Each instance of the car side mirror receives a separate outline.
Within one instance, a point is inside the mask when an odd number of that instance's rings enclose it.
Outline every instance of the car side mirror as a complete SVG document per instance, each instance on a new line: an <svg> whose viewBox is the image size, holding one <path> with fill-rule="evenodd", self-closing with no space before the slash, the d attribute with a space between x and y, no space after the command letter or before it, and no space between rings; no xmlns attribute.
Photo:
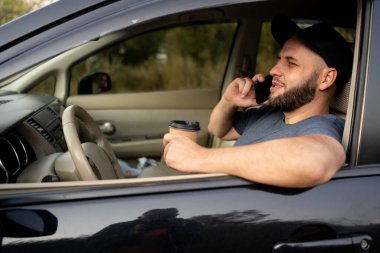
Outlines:
<svg viewBox="0 0 380 253"><path fill-rule="evenodd" d="M88 94L97 94L106 92L111 90L112 85L111 84L111 79L109 74L102 72L96 72L85 76L80 79L78 86L78 93L79 95Z"/></svg>
<svg viewBox="0 0 380 253"><path fill-rule="evenodd" d="M1 237L14 237L18 238L25 237L34 237L50 235L54 234L56 232L58 225L58 221L56 217L48 211L44 210L35 210L13 209L2 211L0 213L0 219L1 229L0 233Z"/></svg>

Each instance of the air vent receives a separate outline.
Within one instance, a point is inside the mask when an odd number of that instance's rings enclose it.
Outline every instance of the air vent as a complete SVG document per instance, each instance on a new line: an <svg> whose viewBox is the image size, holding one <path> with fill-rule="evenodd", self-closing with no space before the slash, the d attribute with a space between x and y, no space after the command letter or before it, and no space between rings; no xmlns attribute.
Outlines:
<svg viewBox="0 0 380 253"><path fill-rule="evenodd" d="M8 183L9 178L9 174L7 170L4 167L0 161L0 183Z"/></svg>
<svg viewBox="0 0 380 253"><path fill-rule="evenodd" d="M48 111L53 115L51 116L56 117L57 115L56 111L52 108L51 107L47 107L47 111Z"/></svg>
<svg viewBox="0 0 380 253"><path fill-rule="evenodd" d="M47 131L36 121L32 118L28 120L27 123L35 129L50 143L54 142L53 141L53 139Z"/></svg>
<svg viewBox="0 0 380 253"><path fill-rule="evenodd" d="M30 146L22 137L15 133L11 133L6 136L0 137L0 183L13 183L18 174L31 162L35 160L35 156Z"/></svg>
<svg viewBox="0 0 380 253"><path fill-rule="evenodd" d="M7 139L14 149L16 153L21 167L25 166L30 162L31 158L29 154L28 155L27 145L19 136L13 133L12 133L7 136Z"/></svg>
<svg viewBox="0 0 380 253"><path fill-rule="evenodd" d="M6 169L8 173L12 174L18 171L21 167L17 152L9 141L9 140L5 138L1 138L0 141L0 146L1 150L0 161L1 166Z"/></svg>

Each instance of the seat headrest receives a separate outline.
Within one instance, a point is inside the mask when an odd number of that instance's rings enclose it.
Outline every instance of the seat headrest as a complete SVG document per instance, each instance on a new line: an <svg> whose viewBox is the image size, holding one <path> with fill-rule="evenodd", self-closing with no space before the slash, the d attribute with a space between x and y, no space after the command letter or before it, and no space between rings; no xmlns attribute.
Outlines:
<svg viewBox="0 0 380 253"><path fill-rule="evenodd" d="M347 112L348 104L350 89L351 81L351 77L348 82L339 90L338 89L333 99L330 104L330 109L331 113L335 114L344 118ZM347 43L351 50L354 51L354 43Z"/></svg>
<svg viewBox="0 0 380 253"><path fill-rule="evenodd" d="M344 87L335 94L334 98L331 102L330 107L331 113L338 115L344 118L347 112L348 104L350 89L350 80Z"/></svg>

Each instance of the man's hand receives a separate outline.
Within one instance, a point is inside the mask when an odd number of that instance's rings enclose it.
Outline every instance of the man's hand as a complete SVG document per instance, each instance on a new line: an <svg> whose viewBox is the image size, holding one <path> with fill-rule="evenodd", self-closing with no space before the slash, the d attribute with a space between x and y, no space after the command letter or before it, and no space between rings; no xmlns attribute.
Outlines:
<svg viewBox="0 0 380 253"><path fill-rule="evenodd" d="M252 79L248 78L237 78L229 84L222 98L213 110L210 119L208 127L209 132L214 135L222 139L229 140L235 140L240 136L233 127L233 119L237 108L242 107L246 108L247 107L257 106L258 104L256 101L256 96L255 92L253 88L254 83L258 81L262 83L265 79L264 75L260 74L256 74Z"/></svg>
<svg viewBox="0 0 380 253"><path fill-rule="evenodd" d="M207 150L197 144L189 138L185 136L169 134L165 134L163 142L165 147L163 156L167 166L174 168L180 171L190 173L199 170L200 165L204 156L204 154Z"/></svg>
<svg viewBox="0 0 380 253"><path fill-rule="evenodd" d="M253 87L255 82L263 82L265 79L264 75L260 74L256 74L252 79L248 78L237 78L232 81L227 88L225 92L223 97L224 101L235 107L246 107L257 106L256 97Z"/></svg>

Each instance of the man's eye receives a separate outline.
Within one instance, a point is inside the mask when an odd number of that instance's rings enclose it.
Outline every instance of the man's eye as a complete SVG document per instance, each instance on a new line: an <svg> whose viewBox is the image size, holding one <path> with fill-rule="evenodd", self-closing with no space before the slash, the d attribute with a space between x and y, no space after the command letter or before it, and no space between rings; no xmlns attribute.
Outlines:
<svg viewBox="0 0 380 253"><path fill-rule="evenodd" d="M291 66L296 66L298 65L294 62L290 62L289 60L288 65Z"/></svg>

